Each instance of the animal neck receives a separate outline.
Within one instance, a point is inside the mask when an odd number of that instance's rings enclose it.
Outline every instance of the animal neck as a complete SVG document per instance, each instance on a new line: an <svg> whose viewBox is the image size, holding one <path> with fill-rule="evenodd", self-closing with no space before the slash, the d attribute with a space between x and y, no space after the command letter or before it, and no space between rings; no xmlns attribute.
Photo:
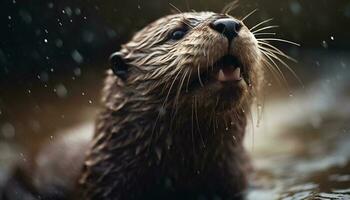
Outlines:
<svg viewBox="0 0 350 200"><path fill-rule="evenodd" d="M155 99L151 97L136 93L122 94L115 91L118 89L106 88L115 95L106 95L102 98L105 105L103 110L99 116L96 125L96 131L90 149L86 158L82 175L80 179L80 184L84 187L85 196L89 196L96 192L96 187L115 181L113 177L118 177L122 173L128 172L133 170L132 166L140 167L144 169L148 169L152 166L160 166L164 160L172 160L166 163L178 162L184 169L188 168L193 170L201 168L207 163L212 162L218 156L228 148L241 147L246 123L245 111L242 109L234 109L230 112L221 113L214 110L210 112L200 106L193 107L192 104L183 104L179 102L178 108L175 112L172 106L164 107L159 99ZM138 171L134 173L142 173Z"/></svg>

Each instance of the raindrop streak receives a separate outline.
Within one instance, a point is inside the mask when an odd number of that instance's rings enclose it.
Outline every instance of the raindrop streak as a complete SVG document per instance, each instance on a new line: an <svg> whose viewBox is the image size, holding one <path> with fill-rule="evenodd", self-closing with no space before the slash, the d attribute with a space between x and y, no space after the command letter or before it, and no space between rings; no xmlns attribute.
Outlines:
<svg viewBox="0 0 350 200"><path fill-rule="evenodd" d="M257 119L257 123L256 127L259 128L260 126L263 113L263 106L260 104L258 104L257 107L257 116L258 114Z"/></svg>

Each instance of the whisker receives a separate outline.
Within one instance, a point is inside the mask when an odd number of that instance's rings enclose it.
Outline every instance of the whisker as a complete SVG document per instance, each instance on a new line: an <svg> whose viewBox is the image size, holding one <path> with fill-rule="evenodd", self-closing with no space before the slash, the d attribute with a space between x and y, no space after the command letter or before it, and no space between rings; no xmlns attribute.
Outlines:
<svg viewBox="0 0 350 200"><path fill-rule="evenodd" d="M181 10L171 3L168 4L173 8L179 13L183 13Z"/></svg>
<svg viewBox="0 0 350 200"><path fill-rule="evenodd" d="M204 85L201 79L200 68L200 66L198 66L197 69L197 73L199 82L202 87L204 87Z"/></svg>
<svg viewBox="0 0 350 200"><path fill-rule="evenodd" d="M252 31L256 28L262 25L263 24L267 23L273 20L273 18L272 18L265 20L257 24L248 30Z"/></svg>
<svg viewBox="0 0 350 200"><path fill-rule="evenodd" d="M191 132L191 137L193 149L193 154L196 155L195 150L194 135L194 98L192 99L191 114L191 122L192 120L191 125L192 123Z"/></svg>
<svg viewBox="0 0 350 200"><path fill-rule="evenodd" d="M249 13L244 17L240 20L243 22L245 20L257 11L259 10L257 9L255 9Z"/></svg>
<svg viewBox="0 0 350 200"><path fill-rule="evenodd" d="M185 79L186 79L186 76L189 71L190 70L186 70L182 75L182 77L179 85L177 89L176 94L173 105L172 110L172 115L170 123L170 127L172 127L173 123L174 120L177 114L178 110L178 103L179 99Z"/></svg>
<svg viewBox="0 0 350 200"><path fill-rule="evenodd" d="M276 33L271 33L273 32L269 33L258 33L254 34L254 36L265 35L276 35Z"/></svg>
<svg viewBox="0 0 350 200"><path fill-rule="evenodd" d="M270 56L267 52L263 51L261 51L266 57L266 58L272 62L275 67L273 68L277 70L282 78L288 89L289 89L289 86L287 80L284 75L280 68L279 68L277 64Z"/></svg>
<svg viewBox="0 0 350 200"><path fill-rule="evenodd" d="M256 40L261 41L276 41L283 42L297 46L302 46L299 44L285 39L277 38L260 38Z"/></svg>
<svg viewBox="0 0 350 200"><path fill-rule="evenodd" d="M270 25L272 26L267 26L259 29L252 32L254 34L260 32L264 30L275 28L276 28L280 27L276 25Z"/></svg>
<svg viewBox="0 0 350 200"><path fill-rule="evenodd" d="M281 86L285 84L283 83L282 82L281 76L275 68L269 61L264 58L265 59L262 59L263 62L267 68L272 74L274 78L275 78L279 85L281 85Z"/></svg>
<svg viewBox="0 0 350 200"><path fill-rule="evenodd" d="M300 78L299 77L292 68L281 59L277 56L275 54L266 52L268 54L273 58L274 58L286 67L293 75L298 81L303 87L304 85Z"/></svg>
<svg viewBox="0 0 350 200"><path fill-rule="evenodd" d="M192 29L194 28L194 26L187 22L186 19L183 19L182 22Z"/></svg>
<svg viewBox="0 0 350 200"><path fill-rule="evenodd" d="M198 132L200 136L203 147L204 147L206 146L202 136L201 131L199 124L198 115L198 109L197 100L196 96L194 96L195 102L194 100L195 104L194 103L195 107L195 113L196 121Z"/></svg>
<svg viewBox="0 0 350 200"><path fill-rule="evenodd" d="M239 0L235 0L229 3L222 9L221 13L226 14L230 13L232 10L236 9L239 5Z"/></svg>
<svg viewBox="0 0 350 200"><path fill-rule="evenodd" d="M189 81L190 82L193 69L191 67L189 74L188 72L188 77L186 87L186 92L188 92L189 85Z"/></svg>
<svg viewBox="0 0 350 200"><path fill-rule="evenodd" d="M274 49L266 47L264 47L260 45L259 48L260 49L262 49L270 52L273 53L277 54L285 58L294 62L297 62L295 59L287 55L283 52L278 49L279 48Z"/></svg>

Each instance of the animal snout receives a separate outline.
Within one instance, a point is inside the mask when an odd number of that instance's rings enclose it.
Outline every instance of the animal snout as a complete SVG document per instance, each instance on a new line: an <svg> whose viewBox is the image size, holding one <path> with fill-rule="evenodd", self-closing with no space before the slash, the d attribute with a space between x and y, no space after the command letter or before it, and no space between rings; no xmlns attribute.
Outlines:
<svg viewBox="0 0 350 200"><path fill-rule="evenodd" d="M236 37L237 37L239 32L243 25L242 24L242 23L234 19L230 18L222 18L214 21L210 24L210 27L214 30L224 35L229 41L230 42Z"/></svg>

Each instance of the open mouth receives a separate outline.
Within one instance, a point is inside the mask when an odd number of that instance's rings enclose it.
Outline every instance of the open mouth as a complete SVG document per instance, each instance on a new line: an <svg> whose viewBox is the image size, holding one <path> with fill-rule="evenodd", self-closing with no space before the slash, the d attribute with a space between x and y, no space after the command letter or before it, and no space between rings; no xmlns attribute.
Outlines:
<svg viewBox="0 0 350 200"><path fill-rule="evenodd" d="M242 80L242 66L238 59L234 56L230 55L226 55L219 60L213 65L214 69L218 70L217 72L216 79L221 82L237 82Z"/></svg>
<svg viewBox="0 0 350 200"><path fill-rule="evenodd" d="M234 84L241 82L243 79L245 71L243 66L239 60L239 59L232 55L226 55L221 58L217 61L210 67L209 66L209 70L204 70L200 73L194 75L192 80L188 83L187 87L193 88L202 87L206 84L211 82L228 83L228 85Z"/></svg>

